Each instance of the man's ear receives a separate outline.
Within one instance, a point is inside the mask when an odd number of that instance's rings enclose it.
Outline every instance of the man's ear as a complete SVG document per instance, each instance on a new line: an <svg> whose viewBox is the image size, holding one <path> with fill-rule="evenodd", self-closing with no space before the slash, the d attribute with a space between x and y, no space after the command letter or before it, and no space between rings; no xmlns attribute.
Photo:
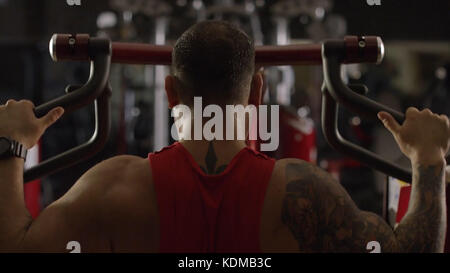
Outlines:
<svg viewBox="0 0 450 273"><path fill-rule="evenodd" d="M262 103L262 94L263 82L263 78L262 74L259 72L255 74L254 74L252 78L251 88L250 91L248 103L253 105L258 106Z"/></svg>
<svg viewBox="0 0 450 273"><path fill-rule="evenodd" d="M176 90L175 85L176 78L174 76L168 75L165 79L165 88L168 100L168 103L169 109L173 109L172 108L180 103L180 101L178 93Z"/></svg>

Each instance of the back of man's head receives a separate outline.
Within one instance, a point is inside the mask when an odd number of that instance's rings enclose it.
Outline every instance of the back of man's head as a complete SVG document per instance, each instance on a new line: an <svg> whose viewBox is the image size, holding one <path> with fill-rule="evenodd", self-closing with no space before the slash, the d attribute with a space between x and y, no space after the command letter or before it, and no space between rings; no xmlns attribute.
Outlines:
<svg viewBox="0 0 450 273"><path fill-rule="evenodd" d="M201 96L205 103L225 104L231 104L238 103L249 94L248 92L254 70L254 60L255 54L253 41L241 30L227 22L221 21L203 21L189 28L178 40L174 48L172 58L174 74L181 84L180 97L184 104L191 104L194 96Z"/></svg>

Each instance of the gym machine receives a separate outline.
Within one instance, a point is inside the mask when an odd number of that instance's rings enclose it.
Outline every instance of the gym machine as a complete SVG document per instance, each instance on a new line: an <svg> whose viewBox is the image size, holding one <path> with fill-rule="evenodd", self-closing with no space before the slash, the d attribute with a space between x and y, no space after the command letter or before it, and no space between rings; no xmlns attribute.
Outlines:
<svg viewBox="0 0 450 273"><path fill-rule="evenodd" d="M257 46L255 61L259 66L306 65L322 65L324 77L323 91L322 128L327 139L331 146L340 152L350 156L375 169L407 182L411 182L411 171L386 160L375 154L342 138L337 129L337 114L339 104L362 116L374 119L379 111L386 111L392 114L399 122L403 122L404 115L364 96L366 91L364 86L346 86L341 79L340 73L342 64L356 63L380 63L384 55L384 46L381 38L373 36L347 36L341 40L331 40L320 43L278 46ZM66 94L62 96L35 108L36 116L41 116L54 107L61 106L69 113L76 110L85 105L94 102L96 106L96 129L91 139L86 143L49 159L32 168L25 171L24 176L25 182L38 178L71 166L93 155L102 148L106 141L109 133L110 120L109 107L109 98L111 91L108 85L109 68L111 63L154 65L171 65L171 46L113 42L108 39L90 37L86 34L55 34L52 38L49 46L50 54L55 61L89 61L91 65L91 72L88 81L81 88L71 87L66 89Z"/></svg>

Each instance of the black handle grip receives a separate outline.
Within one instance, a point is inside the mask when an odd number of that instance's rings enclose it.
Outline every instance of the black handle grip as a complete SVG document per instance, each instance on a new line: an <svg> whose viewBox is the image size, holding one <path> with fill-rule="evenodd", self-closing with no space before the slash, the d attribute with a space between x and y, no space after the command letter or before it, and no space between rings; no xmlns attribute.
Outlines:
<svg viewBox="0 0 450 273"><path fill-rule="evenodd" d="M111 88L108 84L101 93L99 97L94 101L95 111L95 129L91 138L85 143L44 161L37 165L29 169L24 172L24 183L30 182L34 180L56 172L76 164L96 154L103 148L107 141L109 136L111 119L110 116L110 104Z"/></svg>
<svg viewBox="0 0 450 273"><path fill-rule="evenodd" d="M337 123L337 119L338 103L361 116L366 118L377 119L377 115L381 110L390 113L400 124L404 122L405 118L404 114L390 108L368 98L363 95L360 88L354 91L344 84L341 77L341 67L346 53L344 41L328 41L323 43L322 47L322 51L324 83L322 90L323 94L322 99L322 129L327 141L332 147L340 152L356 159L369 166L389 175L410 183L412 179L411 170L406 169L399 165L388 161L376 154L346 140L339 134ZM363 55L364 50L362 47L361 51Z"/></svg>
<svg viewBox="0 0 450 273"><path fill-rule="evenodd" d="M332 96L338 103L358 114L367 118L376 119L378 112L383 111L390 113L400 124L404 122L405 118L404 114L397 111L357 93L346 86L342 80L341 75L341 66L343 58L344 58L345 50L341 49L346 45L342 42L331 41L329 42L325 42L322 47L323 71L325 85Z"/></svg>
<svg viewBox="0 0 450 273"><path fill-rule="evenodd" d="M322 88L322 130L327 141L332 148L346 155L356 159L366 165L374 168L393 177L395 177L405 182L411 183L412 175L410 170L390 162L376 154L343 138L338 129L338 110L339 108L337 103L331 95L324 84Z"/></svg>
<svg viewBox="0 0 450 273"><path fill-rule="evenodd" d="M89 42L89 48L92 55L91 60L90 75L87 83L80 88L67 94L57 98L38 106L34 110L36 117L42 117L52 109L58 106L64 107L66 114L74 111L94 101L104 89L108 80L111 61L111 44L109 40L105 39L97 39Z"/></svg>
<svg viewBox="0 0 450 273"><path fill-rule="evenodd" d="M60 106L65 109L65 114L72 112L80 108L93 102L95 103L95 130L91 139L87 142L70 150L46 160L24 172L24 183L29 182L73 165L92 156L100 150L106 142L109 134L110 126L110 110L109 101L111 90L108 82L111 60L111 42L107 39L92 38L88 40L88 45L89 59L91 60L90 75L86 84L80 87L67 87L66 94L62 96L38 106L34 110L36 117L42 117L55 107Z"/></svg>

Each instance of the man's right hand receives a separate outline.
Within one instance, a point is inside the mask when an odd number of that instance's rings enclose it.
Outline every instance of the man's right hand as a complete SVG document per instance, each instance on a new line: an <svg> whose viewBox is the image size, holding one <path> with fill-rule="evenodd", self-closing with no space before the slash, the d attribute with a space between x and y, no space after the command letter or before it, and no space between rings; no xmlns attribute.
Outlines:
<svg viewBox="0 0 450 273"><path fill-rule="evenodd" d="M409 107L406 113L406 119L401 126L388 112L380 112L378 116L388 130L392 133L402 152L410 159L413 164L419 164L432 165L444 162L446 153L447 153L450 145L450 124L447 116L434 114L428 109L421 111L413 107Z"/></svg>

